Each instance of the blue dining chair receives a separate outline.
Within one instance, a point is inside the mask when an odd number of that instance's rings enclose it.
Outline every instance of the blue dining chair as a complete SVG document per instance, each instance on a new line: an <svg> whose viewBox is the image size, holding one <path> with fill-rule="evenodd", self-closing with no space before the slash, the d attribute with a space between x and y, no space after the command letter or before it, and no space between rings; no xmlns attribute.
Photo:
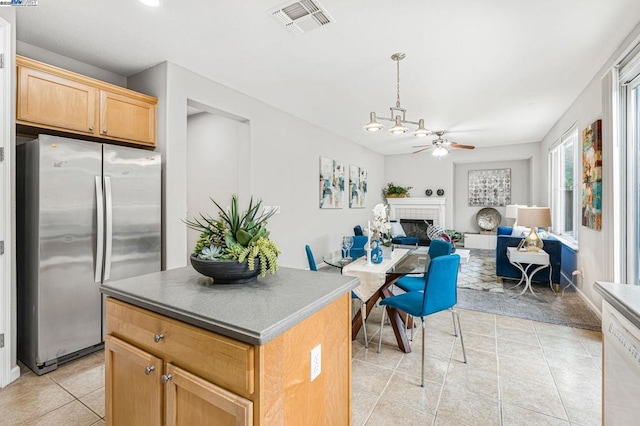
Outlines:
<svg viewBox="0 0 640 426"><path fill-rule="evenodd" d="M419 276L415 276L405 275L396 281L394 285L406 292L417 291L422 291L424 288L424 281L425 275ZM428 253L430 260L444 255L450 255L452 251L452 246L449 242L438 240L433 240L430 244Z"/></svg>
<svg viewBox="0 0 640 426"><path fill-rule="evenodd" d="M353 246L351 247L349 256L355 259L364 256L366 253L365 246L369 237L360 235L361 236L355 235L357 236L353 236Z"/></svg>
<svg viewBox="0 0 640 426"><path fill-rule="evenodd" d="M426 275L426 271L425 274L421 276L412 276L406 275L400 278L394 285L406 292L419 291L423 291L424 287L424 282ZM440 240L431 240L428 253L431 260L440 256L450 255L452 251L452 244L448 242ZM455 322L455 318L453 318L454 335L457 337L457 332ZM411 331L410 339L413 340L413 327ZM409 314L407 314L407 323L409 318Z"/></svg>
<svg viewBox="0 0 640 426"><path fill-rule="evenodd" d="M314 256L313 255L311 247L308 245L305 246L305 248L310 271L317 271L317 267Z"/></svg>
<svg viewBox="0 0 640 426"><path fill-rule="evenodd" d="M453 308L457 303L457 279L460 256L455 254L448 256L440 256L431 260L424 282L423 292L414 291L383 299L379 303L382 307L393 308L405 312L412 316L421 318L422 332L422 367L421 386L424 387L425 369L425 317L432 314L448 309L454 311L454 326L456 317L463 352L464 362L467 361L459 315ZM382 332L386 309L383 309L377 353L381 352Z"/></svg>
<svg viewBox="0 0 640 426"><path fill-rule="evenodd" d="M352 290L351 295L351 299L358 299L362 305L360 307L362 319L362 323L365 345L366 348L368 348L368 341L366 325L366 301L360 300L356 294ZM317 271L317 267L313 253L311 247L306 244L305 249L310 271Z"/></svg>

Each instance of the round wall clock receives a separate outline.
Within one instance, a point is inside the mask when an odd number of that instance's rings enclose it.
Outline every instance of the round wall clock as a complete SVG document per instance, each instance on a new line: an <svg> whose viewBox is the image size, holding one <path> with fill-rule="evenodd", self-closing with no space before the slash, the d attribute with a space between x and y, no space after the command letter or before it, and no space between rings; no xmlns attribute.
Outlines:
<svg viewBox="0 0 640 426"><path fill-rule="evenodd" d="M427 189L425 192L426 197L427 196L431 196L433 192L431 189Z"/></svg>
<svg viewBox="0 0 640 426"><path fill-rule="evenodd" d="M443 196L444 194L444 190L442 189L438 189L437 191L437 195L439 196Z"/></svg>

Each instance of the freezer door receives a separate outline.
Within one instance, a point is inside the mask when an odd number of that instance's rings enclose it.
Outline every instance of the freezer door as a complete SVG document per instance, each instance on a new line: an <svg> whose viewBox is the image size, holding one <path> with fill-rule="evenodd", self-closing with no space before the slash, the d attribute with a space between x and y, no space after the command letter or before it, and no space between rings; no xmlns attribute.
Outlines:
<svg viewBox="0 0 640 426"><path fill-rule="evenodd" d="M105 263L103 277L103 282L132 277L158 271L161 267L161 159L160 154L151 151L110 145L104 145L103 164L105 186Z"/></svg>
<svg viewBox="0 0 640 426"><path fill-rule="evenodd" d="M101 178L102 144L41 135L35 143L39 143L39 190L30 208L38 208L34 203L39 203L39 262L30 266L38 268L37 287L37 332L38 338L36 363L40 364L100 343L102 339L101 314L101 296L98 283L94 282L96 269L101 267L102 259L96 259L96 224L97 220L96 199L96 176Z"/></svg>

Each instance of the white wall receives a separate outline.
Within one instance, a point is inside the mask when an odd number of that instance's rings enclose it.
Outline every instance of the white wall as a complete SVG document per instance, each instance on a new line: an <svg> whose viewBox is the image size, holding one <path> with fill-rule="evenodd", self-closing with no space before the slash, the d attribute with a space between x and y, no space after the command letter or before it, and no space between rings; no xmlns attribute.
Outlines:
<svg viewBox="0 0 640 426"><path fill-rule="evenodd" d="M263 199L265 204L281 206L281 213L270 219L271 236L282 250L280 265L302 268L308 267L304 251L304 244L311 244L318 259L325 251L338 249L342 235L351 235L353 226L370 218L373 206L382 200L378 193L383 188L384 160L383 156L239 92L210 80L174 64L164 63L128 78L129 87L160 98L158 113L158 149L164 154L165 168L164 193L166 198L163 213L166 222L163 227L166 253L166 270L186 265L186 255L191 249L186 242L186 228L182 222L187 212L187 148L187 121L186 108L188 99L246 119L250 122L250 150L239 163L238 171L241 202L246 203L250 195ZM320 155L342 161L345 165L356 164L367 168L370 191L365 209L353 209L319 210L319 159Z"/></svg>
<svg viewBox="0 0 640 426"><path fill-rule="evenodd" d="M601 309L602 298L594 291L593 285L596 280L613 281L613 249L614 245L613 222L617 213L622 207L614 205L612 197L614 180L621 170L613 170L612 164L613 152L612 140L607 140L607 133L604 128L613 124L603 121L603 152L602 189L603 193L602 212L603 221L601 232L579 225L578 233L579 239L578 262L578 269L583 270L583 276L575 282L585 295L597 308ZM582 130L598 119L602 118L603 107L601 79L608 69L617 62L621 54L640 34L640 25L638 25L593 78L574 102L556 123L542 141L542 152L546 155L551 145L560 138L562 134L574 124L578 125L580 141L582 142ZM548 165L545 160L541 165L543 169L541 176L544 188L548 188ZM582 174L582 166L578 164L578 175Z"/></svg>
<svg viewBox="0 0 640 426"><path fill-rule="evenodd" d="M214 218L218 217L217 209L210 200L210 197L217 201L223 208L227 207L232 194L238 194L240 189L238 171L240 158L239 151L239 145L243 143L242 138L246 132L242 128L247 128L248 124L240 122L206 112L189 116L187 120L187 219L198 218L201 212ZM201 233L194 230L188 230L187 246L190 253Z"/></svg>
<svg viewBox="0 0 640 426"><path fill-rule="evenodd" d="M119 86L126 87L127 80L126 77L110 71L54 53L34 45L17 40L17 52L19 55L74 72Z"/></svg>
<svg viewBox="0 0 640 426"><path fill-rule="evenodd" d="M467 232L480 232L481 228L477 224L476 216L478 211L484 207L468 206L468 174L470 170L504 169L508 167L511 171L511 204L520 204L531 205L530 184L530 160L510 160L512 161L467 163L454 164L454 195L453 212L455 229L462 233ZM501 213L503 219L501 224L509 226L513 223L513 219L507 219L504 217L505 211L505 206L494 206L495 209Z"/></svg>
<svg viewBox="0 0 640 426"><path fill-rule="evenodd" d="M518 168L525 162L529 164L529 175L526 180L528 187L528 203L541 205L539 193L540 143L531 143L527 144L494 147L478 148L471 150L452 150L451 154L440 159L433 157L430 153L395 155L385 157L385 184L391 181L398 185L414 187L409 193L415 197L424 197L426 189L432 189L434 198L437 189L445 190L446 206L445 227L455 229L467 227L469 212L462 212L459 218L455 213L458 208L467 204L467 191L465 185L462 194L456 184L463 184L455 178L455 168L463 170L466 164L473 164L473 168L494 168L493 165L498 164L504 167Z"/></svg>

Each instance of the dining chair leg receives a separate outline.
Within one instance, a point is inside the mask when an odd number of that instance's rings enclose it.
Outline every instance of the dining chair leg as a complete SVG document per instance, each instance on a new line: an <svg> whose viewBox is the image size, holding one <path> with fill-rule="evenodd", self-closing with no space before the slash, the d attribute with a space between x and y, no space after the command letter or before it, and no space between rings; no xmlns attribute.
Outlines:
<svg viewBox="0 0 640 426"><path fill-rule="evenodd" d="M460 333L460 338L463 354L464 363L467 363L467 358L463 339L463 335L461 327L460 316L458 312L454 310L452 310L452 311L457 319L458 325L459 335ZM455 318L454 321L455 323Z"/></svg>
<svg viewBox="0 0 640 426"><path fill-rule="evenodd" d="M410 336L410 341L412 341L413 343L414 337L414 331L413 322L412 320L412 324ZM405 322L405 327L409 325L409 315L407 312Z"/></svg>
<svg viewBox="0 0 640 426"><path fill-rule="evenodd" d="M368 348L368 341L366 323L366 303L362 301L361 306L361 312L362 322L363 332L364 336L365 348Z"/></svg>
<svg viewBox="0 0 640 426"><path fill-rule="evenodd" d="M453 324L454 332L454 336L456 337L458 336L457 331L455 313L453 310L454 309L451 309Z"/></svg>
<svg viewBox="0 0 640 426"><path fill-rule="evenodd" d="M425 318L421 316L422 330L422 354L421 381L421 387L425 386L425 357L426 349L425 351L426 339L425 335L426 327Z"/></svg>
<svg viewBox="0 0 640 426"><path fill-rule="evenodd" d="M380 327L379 332L379 339L377 353L380 353L381 351L381 345L383 328L385 317L385 313L386 311L384 306L382 306L382 315Z"/></svg>

